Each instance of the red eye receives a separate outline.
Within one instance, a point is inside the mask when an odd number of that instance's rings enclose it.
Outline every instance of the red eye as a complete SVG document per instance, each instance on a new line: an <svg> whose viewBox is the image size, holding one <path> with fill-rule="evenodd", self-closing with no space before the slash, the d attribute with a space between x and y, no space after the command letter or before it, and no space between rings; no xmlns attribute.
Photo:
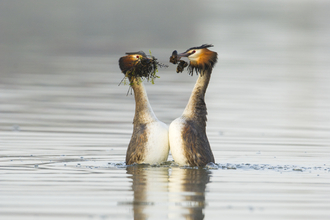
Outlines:
<svg viewBox="0 0 330 220"><path fill-rule="evenodd" d="M197 51L193 50L192 53L195 53Z"/></svg>
<svg viewBox="0 0 330 220"><path fill-rule="evenodd" d="M139 58L138 54L136 57L137 58Z"/></svg>

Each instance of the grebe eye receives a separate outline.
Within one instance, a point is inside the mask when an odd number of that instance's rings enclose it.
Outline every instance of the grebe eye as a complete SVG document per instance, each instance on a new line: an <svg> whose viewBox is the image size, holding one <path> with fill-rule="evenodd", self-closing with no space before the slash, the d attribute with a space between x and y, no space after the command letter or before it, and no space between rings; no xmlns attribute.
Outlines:
<svg viewBox="0 0 330 220"><path fill-rule="evenodd" d="M138 54L136 57L137 58L139 58Z"/></svg>
<svg viewBox="0 0 330 220"><path fill-rule="evenodd" d="M192 53L195 53L196 51L197 50L193 50Z"/></svg>

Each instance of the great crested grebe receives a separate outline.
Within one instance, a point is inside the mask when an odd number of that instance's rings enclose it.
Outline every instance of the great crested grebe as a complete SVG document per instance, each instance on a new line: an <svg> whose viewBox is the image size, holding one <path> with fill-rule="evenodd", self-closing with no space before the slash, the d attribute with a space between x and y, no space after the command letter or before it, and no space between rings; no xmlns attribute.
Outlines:
<svg viewBox="0 0 330 220"><path fill-rule="evenodd" d="M184 61L181 61L181 57L187 57L190 61L188 68L189 73L192 75L194 71L199 75L187 105L182 115L171 123L169 129L169 140L171 153L176 163L180 165L199 166L204 166L211 162L215 163L214 158L206 133L207 110L204 99L206 90L208 86L213 67L217 61L217 53L209 50L208 47L212 47L213 45L204 44L204 45L197 47L193 47L178 55L176 51L174 51L169 61L175 64L179 61L177 72L181 72L186 65Z"/></svg>
<svg viewBox="0 0 330 220"><path fill-rule="evenodd" d="M153 69L154 62L154 58L148 58L144 52L140 51L138 52L126 53L126 56L119 58L119 64L120 68L124 74L128 77L131 86L134 92L135 102L135 114L133 122L133 131L126 155L126 164L130 165L134 163L144 163L153 164L167 161L169 151L168 132L168 126L162 122L158 120L153 111L149 102L145 88L140 77L147 77Z"/></svg>

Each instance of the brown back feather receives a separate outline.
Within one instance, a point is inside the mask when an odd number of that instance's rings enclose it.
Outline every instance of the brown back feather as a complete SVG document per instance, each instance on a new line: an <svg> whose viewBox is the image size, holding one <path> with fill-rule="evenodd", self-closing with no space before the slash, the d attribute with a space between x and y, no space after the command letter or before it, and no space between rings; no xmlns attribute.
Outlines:
<svg viewBox="0 0 330 220"><path fill-rule="evenodd" d="M147 132L147 128L146 124L137 124L139 125L134 125L133 132L127 151L126 156L126 165L130 165L134 163L141 163L144 159L145 144L147 143L148 139Z"/></svg>
<svg viewBox="0 0 330 220"><path fill-rule="evenodd" d="M204 166L209 163L214 161L214 157L208 141L208 139L205 130L205 126L201 126L193 120L187 120L182 132L182 138L185 142L184 145L186 149L184 150L187 161L190 166Z"/></svg>

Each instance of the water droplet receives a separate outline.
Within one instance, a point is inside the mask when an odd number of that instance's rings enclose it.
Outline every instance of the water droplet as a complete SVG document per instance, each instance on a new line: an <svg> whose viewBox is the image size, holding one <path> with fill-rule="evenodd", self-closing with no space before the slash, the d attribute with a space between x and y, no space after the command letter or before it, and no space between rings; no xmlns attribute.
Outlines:
<svg viewBox="0 0 330 220"><path fill-rule="evenodd" d="M218 166L212 162L211 162L207 164L206 167L208 169L218 169Z"/></svg>
<svg viewBox="0 0 330 220"><path fill-rule="evenodd" d="M236 169L236 165L228 163L227 162L227 167L226 165L227 169Z"/></svg>
<svg viewBox="0 0 330 220"><path fill-rule="evenodd" d="M293 168L293 171L303 171L302 168Z"/></svg>

